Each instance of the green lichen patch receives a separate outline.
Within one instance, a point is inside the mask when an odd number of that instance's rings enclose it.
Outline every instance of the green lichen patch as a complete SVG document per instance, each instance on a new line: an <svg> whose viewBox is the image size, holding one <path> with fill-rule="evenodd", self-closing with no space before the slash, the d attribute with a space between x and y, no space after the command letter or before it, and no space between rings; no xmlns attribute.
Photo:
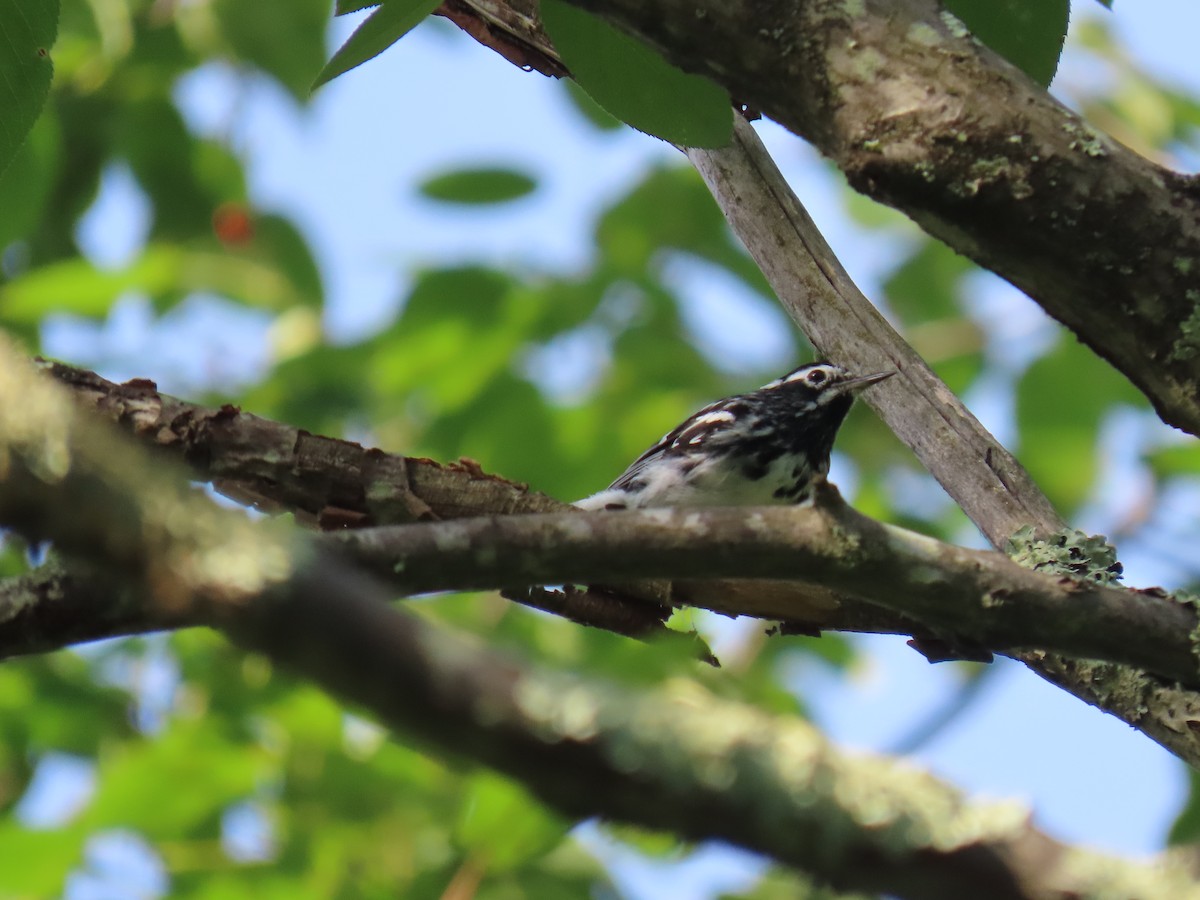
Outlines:
<svg viewBox="0 0 1200 900"><path fill-rule="evenodd" d="M1064 575L1073 578L1108 585L1119 584L1124 566L1116 559L1116 551L1103 535L1089 535L1077 529L1066 529L1056 533L1046 540L1035 539L1033 526L1025 526L1010 537L1005 550L1017 564L1036 570Z"/></svg>
<svg viewBox="0 0 1200 900"><path fill-rule="evenodd" d="M1174 343L1168 358L1168 362L1182 362L1195 358L1200 352L1200 303L1193 308L1189 316L1180 324L1180 336ZM1195 304L1200 298L1196 291L1188 290L1185 296Z"/></svg>

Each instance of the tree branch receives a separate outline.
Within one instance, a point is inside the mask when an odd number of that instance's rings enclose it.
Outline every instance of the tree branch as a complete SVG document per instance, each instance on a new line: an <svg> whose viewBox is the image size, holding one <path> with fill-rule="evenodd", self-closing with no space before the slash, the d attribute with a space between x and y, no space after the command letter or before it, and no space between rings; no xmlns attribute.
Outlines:
<svg viewBox="0 0 1200 900"><path fill-rule="evenodd" d="M73 644L195 624L182 610L147 607L138 596L99 570L83 566L50 562L24 575L0 580L0 659L49 652Z"/></svg>
<svg viewBox="0 0 1200 900"><path fill-rule="evenodd" d="M604 579L757 577L808 581L915 618L941 634L969 639L995 651L1040 648L1073 656L1130 664L1193 687L1200 686L1200 671L1190 637L1198 622L1195 610L1168 598L1047 575L1018 566L1000 553L967 550L871 520L837 500L812 508L693 509L487 518L345 532L336 535L336 543L388 575L408 593L453 589L480 589L506 585L574 582L593 583ZM717 603L720 612L789 619L788 608L733 608Z"/></svg>
<svg viewBox="0 0 1200 900"><path fill-rule="evenodd" d="M566 511L572 507L480 471L475 464L442 466L430 460L408 458L380 459L381 451L313 435L227 407L215 411L156 393L148 381L116 385L88 372L52 362L41 367L73 389L77 397L151 446L195 466L196 478L220 472L228 490L247 478L259 502L286 508L293 501L311 522L364 525L393 515L410 522L409 508L428 509L436 516L475 516L509 512ZM1044 678L1135 727L1183 759L1200 768L1200 695L1127 669L1060 659L1037 652L1016 655ZM795 631L847 630L928 636L928 627L889 610L813 584L770 580L691 580L671 585L673 602L750 615L784 615ZM569 610L552 610L575 620L611 630L613 620L641 621L647 608L644 598L594 591ZM369 507L372 497L402 497L407 486L416 499ZM337 515L330 515L330 485L337 485ZM316 448L302 456L283 451L295 447ZM361 459L376 460L370 467L354 461ZM32 607L26 615L37 616L39 607ZM20 652L18 644L5 652ZM259 439L265 446L256 454Z"/></svg>
<svg viewBox="0 0 1200 900"><path fill-rule="evenodd" d="M0 351L0 518L30 536L47 537L102 564L150 606L195 610L245 644L374 714L382 721L442 750L485 763L525 783L546 802L575 817L599 815L672 831L691 839L721 838L796 866L842 888L881 891L904 898L1036 898L1090 893L1102 887L1153 900L1177 897L1195 886L1182 866L1166 860L1154 868L1095 856L1063 846L1032 828L1025 810L971 804L932 777L877 759L839 756L808 724L721 701L691 686L631 692L523 667L386 606L390 591L288 530L250 521L189 489L184 477L84 416L62 393L21 364L6 341Z"/></svg>

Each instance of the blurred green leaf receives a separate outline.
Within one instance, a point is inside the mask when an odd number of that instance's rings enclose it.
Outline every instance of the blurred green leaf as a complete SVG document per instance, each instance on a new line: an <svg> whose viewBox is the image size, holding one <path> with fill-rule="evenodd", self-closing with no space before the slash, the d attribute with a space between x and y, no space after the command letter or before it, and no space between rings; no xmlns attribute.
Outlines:
<svg viewBox="0 0 1200 900"><path fill-rule="evenodd" d="M221 816L227 806L252 795L266 769L266 757L240 741L229 741L220 732L201 721L187 722L175 720L168 729L151 740L129 742L101 756L97 792L80 822L90 828L127 827L132 823L151 840L218 834Z"/></svg>
<svg viewBox="0 0 1200 900"><path fill-rule="evenodd" d="M50 313L67 313L96 319L105 316L115 301L128 292L148 294L160 309L169 307L192 292L210 291L253 307L275 309L319 302L320 294L313 295L303 284L300 291L273 265L256 260L251 256L211 250L195 250L165 243L152 245L132 264L115 272L100 269L81 257L36 269L0 287L0 322L22 324L36 322Z"/></svg>
<svg viewBox="0 0 1200 900"><path fill-rule="evenodd" d="M458 842L471 855L485 861L488 871L505 871L517 868L546 853L561 840L573 823L551 812L517 783L489 771L479 771L468 782L463 807L455 832Z"/></svg>
<svg viewBox="0 0 1200 900"><path fill-rule="evenodd" d="M1189 791L1187 799L1172 825L1167 838L1168 845L1174 847L1187 844L1194 844L1200 840L1200 774L1188 766Z"/></svg>
<svg viewBox="0 0 1200 900"><path fill-rule="evenodd" d="M0 45L5 49L0 55L0 175L6 170L34 124L46 102L53 74L50 51L55 42L59 10L58 0L0 0Z"/></svg>
<svg viewBox="0 0 1200 900"><path fill-rule="evenodd" d="M10 748L23 759L22 768L27 768L38 754L51 750L93 757L104 743L130 737L134 732L128 720L129 696L125 691L96 683L87 663L77 655L61 654L10 661L0 668L0 745ZM26 714L36 706L36 715ZM7 772L10 777L15 773L9 768Z"/></svg>
<svg viewBox="0 0 1200 900"><path fill-rule="evenodd" d="M544 398L530 382L500 367L503 360L498 359L492 373L465 405L446 412L433 422L423 435L420 446L439 458L452 459L465 455L477 460L489 471L502 472L507 477L534 485L540 490L554 492L556 484L555 466L557 437Z"/></svg>
<svg viewBox="0 0 1200 900"><path fill-rule="evenodd" d="M1053 350L1032 364L1022 377L1017 387L1017 418L1020 435L1020 457L1036 481L1067 518L1088 496L1094 484L1098 470L1096 443L1100 425L1105 415L1121 404L1145 407L1145 399L1125 378L1071 337L1065 335Z"/></svg>
<svg viewBox="0 0 1200 900"><path fill-rule="evenodd" d="M55 115L49 109L35 124L28 138L16 152L9 167L0 174L0 209L4 210L4 215L0 217L0 252L15 240L31 238L38 228L46 211L46 203L58 175L61 158L61 132Z"/></svg>
<svg viewBox="0 0 1200 900"><path fill-rule="evenodd" d="M254 261L278 273L287 287L280 289L277 299L267 295L258 301L248 293L233 294L233 299L239 299L248 305L277 309L298 306L319 310L324 303L324 290L321 272L305 238L289 220L277 215L261 215L253 219L251 239L244 246L237 248L239 257L248 262ZM243 290L251 289L248 283Z"/></svg>
<svg viewBox="0 0 1200 900"><path fill-rule="evenodd" d="M77 827L33 830L22 827L14 820L0 822L0 847L4 847L4 857L8 862L0 867L0 896L17 898L62 896L67 872L82 861L84 844L88 836L84 829Z"/></svg>
<svg viewBox="0 0 1200 900"><path fill-rule="evenodd" d="M885 280L884 287L889 308L896 313L905 327L905 337L954 392L960 393L972 383L982 369L984 338L978 327L964 313L960 299L966 276L979 271L975 265L937 240L926 238L919 242L917 249Z"/></svg>
<svg viewBox="0 0 1200 900"><path fill-rule="evenodd" d="M212 7L224 35L238 56L272 75L300 102L305 102L310 95L314 74L321 70L325 55L325 34L328 12L328 0L215 0Z"/></svg>
<svg viewBox="0 0 1200 900"><path fill-rule="evenodd" d="M1069 0L946 0L945 7L964 22L978 39L1043 86L1048 86L1056 71L1066 35L1069 16Z"/></svg>
<svg viewBox="0 0 1200 900"><path fill-rule="evenodd" d="M907 326L962 314L957 295L964 277L977 269L970 261L936 240L926 240L883 282L889 305Z"/></svg>
<svg viewBox="0 0 1200 900"><path fill-rule="evenodd" d="M729 142L732 132L732 107L724 90L701 76L687 74L671 65L651 48L622 33L603 20L557 0L541 0L540 9L543 24L575 80L604 109L639 130L681 146L700 147L721 147Z"/></svg>
<svg viewBox="0 0 1200 900"><path fill-rule="evenodd" d="M687 850L678 837L672 834L620 823L603 822L603 830L606 835L643 855L661 861L680 860L687 856Z"/></svg>
<svg viewBox="0 0 1200 900"><path fill-rule="evenodd" d="M431 177L418 185L417 190L427 198L448 203L474 205L498 204L511 201L528 195L536 189L537 183L535 179L524 173L511 169L495 167L483 167L453 171Z"/></svg>
<svg viewBox="0 0 1200 900"><path fill-rule="evenodd" d="M1181 476L1200 476L1200 445L1194 442L1171 445L1154 449L1146 455L1145 460L1156 476L1160 479Z"/></svg>
<svg viewBox="0 0 1200 900"><path fill-rule="evenodd" d="M603 213L595 228L595 242L604 264L617 268L621 275L643 276L654 262L663 260L663 249L673 248L694 254L728 270L754 291L775 303L774 295L761 272L731 233L721 213L696 171L689 166L660 166L650 170L636 187Z"/></svg>
<svg viewBox="0 0 1200 900"><path fill-rule="evenodd" d="M212 211L224 197L211 195L200 182L191 164L196 157L197 144L168 94L156 92L140 101L124 104L114 113L113 144L107 151L125 158L138 182L153 204L153 221L150 236L177 240L208 235Z"/></svg>
<svg viewBox="0 0 1200 900"><path fill-rule="evenodd" d="M312 91L340 75L377 56L419 24L440 5L440 0L386 0L363 21L347 41L334 55L320 72L312 86Z"/></svg>
<svg viewBox="0 0 1200 900"><path fill-rule="evenodd" d="M248 392L243 401L257 412L321 434L342 436L347 422L364 418L372 407L371 356L359 346L336 347L320 344L303 353L289 357L275 365L268 379ZM396 397L397 407L403 403L402 398ZM0 293L0 316L3 309Z"/></svg>

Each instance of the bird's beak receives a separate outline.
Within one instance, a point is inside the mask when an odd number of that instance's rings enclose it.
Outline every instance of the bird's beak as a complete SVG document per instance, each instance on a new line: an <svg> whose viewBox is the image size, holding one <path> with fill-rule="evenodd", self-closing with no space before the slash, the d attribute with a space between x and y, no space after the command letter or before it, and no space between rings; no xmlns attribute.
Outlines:
<svg viewBox="0 0 1200 900"><path fill-rule="evenodd" d="M888 371L859 376L852 377L840 382L838 386L842 392L847 393L856 394L873 385L893 376L897 372L893 371Z"/></svg>

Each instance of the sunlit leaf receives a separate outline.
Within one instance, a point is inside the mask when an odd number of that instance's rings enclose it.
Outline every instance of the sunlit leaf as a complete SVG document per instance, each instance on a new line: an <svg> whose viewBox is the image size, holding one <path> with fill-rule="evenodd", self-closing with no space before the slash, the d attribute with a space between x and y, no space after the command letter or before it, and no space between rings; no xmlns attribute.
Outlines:
<svg viewBox="0 0 1200 900"><path fill-rule="evenodd" d="M132 823L149 838L173 838L206 832L215 838L224 807L252 794L267 764L266 756L239 742L230 742L219 731L199 723L177 723L151 741L126 744L120 751L106 754L100 761L100 781L94 798L82 819L90 828L127 827Z"/></svg>
<svg viewBox="0 0 1200 900"><path fill-rule="evenodd" d="M652 49L624 34L606 22L558 0L543 0L540 7L543 24L576 81L604 109L637 129L682 146L717 147L728 144L732 131L732 107L725 91L703 77L677 70Z"/></svg>
<svg viewBox="0 0 1200 900"><path fill-rule="evenodd" d="M0 823L0 845L9 864L0 866L0 895L7 897L46 897L61 895L65 873L82 861L83 847L88 835L86 831L78 827L44 830L26 829L11 818Z"/></svg>

